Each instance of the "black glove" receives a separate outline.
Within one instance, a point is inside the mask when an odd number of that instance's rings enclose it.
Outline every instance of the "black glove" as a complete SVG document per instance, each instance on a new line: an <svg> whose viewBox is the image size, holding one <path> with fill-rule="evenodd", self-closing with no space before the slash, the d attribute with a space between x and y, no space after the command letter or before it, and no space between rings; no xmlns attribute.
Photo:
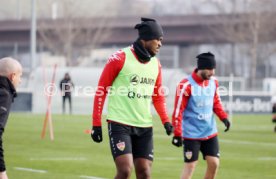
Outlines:
<svg viewBox="0 0 276 179"><path fill-rule="evenodd" d="M183 142L182 139L182 137L176 136L174 136L172 140L172 144L178 147L181 147Z"/></svg>
<svg viewBox="0 0 276 179"><path fill-rule="evenodd" d="M92 128L91 137L93 140L93 141L98 143L102 142L103 138L102 137L102 127L100 126L93 126Z"/></svg>
<svg viewBox="0 0 276 179"><path fill-rule="evenodd" d="M229 120L226 118L221 121L224 123L224 124L226 128L224 131L225 132L227 132L230 128L231 124Z"/></svg>
<svg viewBox="0 0 276 179"><path fill-rule="evenodd" d="M166 122L164 125L164 127L168 136L169 135L173 132L173 127L171 123L170 122Z"/></svg>

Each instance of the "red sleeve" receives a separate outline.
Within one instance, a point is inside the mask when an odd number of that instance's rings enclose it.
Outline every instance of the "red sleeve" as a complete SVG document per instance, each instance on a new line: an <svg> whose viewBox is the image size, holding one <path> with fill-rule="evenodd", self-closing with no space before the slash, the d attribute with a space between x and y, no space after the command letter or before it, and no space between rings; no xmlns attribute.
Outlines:
<svg viewBox="0 0 276 179"><path fill-rule="evenodd" d="M170 120L167 113L165 97L164 92L164 90L162 86L162 80L161 65L159 61L159 70L156 82L154 87L154 91L152 97L153 104L158 114L159 115L163 125L165 123L167 122L170 122Z"/></svg>
<svg viewBox="0 0 276 179"><path fill-rule="evenodd" d="M174 136L182 136L182 117L184 110L185 110L191 94L191 86L188 80L187 79L183 79L178 85L176 91L174 106L174 109L172 117L172 123L174 127Z"/></svg>
<svg viewBox="0 0 276 179"><path fill-rule="evenodd" d="M94 100L92 120L92 125L95 126L101 126L101 117L103 108L108 91L109 87L113 85L112 84L115 79L121 70L124 64L125 60L125 53L120 50L116 52L116 53L109 57L101 75L99 80L97 89L95 95Z"/></svg>
<svg viewBox="0 0 276 179"><path fill-rule="evenodd" d="M226 112L225 112L221 103L221 101L218 91L218 87L219 85L217 80L215 80L216 86L216 92L215 92L213 109L214 113L218 116L220 120L227 118L228 118L228 116Z"/></svg>

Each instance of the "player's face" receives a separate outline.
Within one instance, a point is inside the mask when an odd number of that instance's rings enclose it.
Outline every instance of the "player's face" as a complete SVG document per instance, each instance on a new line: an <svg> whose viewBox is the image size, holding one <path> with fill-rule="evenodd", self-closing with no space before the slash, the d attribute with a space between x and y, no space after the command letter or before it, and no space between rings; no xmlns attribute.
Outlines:
<svg viewBox="0 0 276 179"><path fill-rule="evenodd" d="M215 76L215 69L203 69L205 70L201 70L200 75L203 80L209 80L214 74Z"/></svg>
<svg viewBox="0 0 276 179"><path fill-rule="evenodd" d="M151 56L155 56L159 51L160 47L161 49L163 37L158 38L160 39L155 39L147 41L145 41L145 49L149 52Z"/></svg>

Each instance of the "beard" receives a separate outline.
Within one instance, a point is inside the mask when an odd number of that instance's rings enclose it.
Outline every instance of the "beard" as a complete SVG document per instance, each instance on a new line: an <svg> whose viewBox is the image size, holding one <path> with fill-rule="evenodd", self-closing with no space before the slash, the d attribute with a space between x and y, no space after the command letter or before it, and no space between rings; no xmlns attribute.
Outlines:
<svg viewBox="0 0 276 179"><path fill-rule="evenodd" d="M209 75L206 73L202 72L201 75L202 79L205 80L209 80L211 77L211 75Z"/></svg>

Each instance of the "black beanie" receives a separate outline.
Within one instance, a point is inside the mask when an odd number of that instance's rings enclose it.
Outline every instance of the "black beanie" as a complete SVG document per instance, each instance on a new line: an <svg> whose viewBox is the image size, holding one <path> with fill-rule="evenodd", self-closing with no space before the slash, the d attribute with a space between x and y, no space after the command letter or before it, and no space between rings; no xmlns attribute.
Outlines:
<svg viewBox="0 0 276 179"><path fill-rule="evenodd" d="M215 57L212 53L208 52L209 53L203 53L199 54L196 58L198 59L197 64L197 69L214 69L216 68L216 64Z"/></svg>
<svg viewBox="0 0 276 179"><path fill-rule="evenodd" d="M139 24L136 24L134 28L137 29L138 29L139 34L139 38L145 40L149 40L158 39L163 36L163 32L162 28L156 21L156 20L148 18L143 18L142 16L141 21L143 21Z"/></svg>

